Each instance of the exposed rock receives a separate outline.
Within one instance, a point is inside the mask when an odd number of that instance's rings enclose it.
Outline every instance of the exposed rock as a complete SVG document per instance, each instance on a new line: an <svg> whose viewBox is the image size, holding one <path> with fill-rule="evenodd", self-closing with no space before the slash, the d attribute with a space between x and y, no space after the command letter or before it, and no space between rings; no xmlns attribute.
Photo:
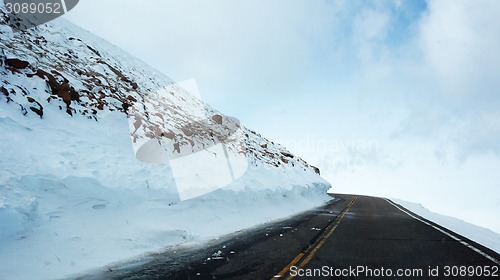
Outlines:
<svg viewBox="0 0 500 280"><path fill-rule="evenodd" d="M314 169L312 170L314 170L316 174L321 175L320 169L318 167L312 166L310 167Z"/></svg>
<svg viewBox="0 0 500 280"><path fill-rule="evenodd" d="M161 135L169 139L174 140L175 138L175 133L174 133L170 131L165 133L164 133Z"/></svg>
<svg viewBox="0 0 500 280"><path fill-rule="evenodd" d="M7 89L2 86L0 89L4 96L5 95L7 97L9 97L9 93Z"/></svg>
<svg viewBox="0 0 500 280"><path fill-rule="evenodd" d="M61 98L62 98L64 102L65 102L67 106L70 106L71 104L71 96L69 91L58 91L57 95Z"/></svg>
<svg viewBox="0 0 500 280"><path fill-rule="evenodd" d="M212 120L216 123L220 125L222 125L222 116L220 115L214 115L213 117L212 115Z"/></svg>
<svg viewBox="0 0 500 280"><path fill-rule="evenodd" d="M54 95L58 95L59 85L59 84L53 75L44 71L45 70L38 69L36 73L33 75L28 75L28 77L32 77L35 75L45 80L46 80Z"/></svg>
<svg viewBox="0 0 500 280"><path fill-rule="evenodd" d="M19 105L21 108L22 113L23 115L27 115L28 113L28 112L25 108L25 107L19 104Z"/></svg>
<svg viewBox="0 0 500 280"><path fill-rule="evenodd" d="M180 144L178 143L174 143L173 147L174 145L174 151L175 151L180 154L181 150L180 152Z"/></svg>
<svg viewBox="0 0 500 280"><path fill-rule="evenodd" d="M130 106L128 103L124 102L123 104L122 102L122 107L125 112L127 112L127 111Z"/></svg>
<svg viewBox="0 0 500 280"><path fill-rule="evenodd" d="M34 107L30 107L30 111L31 110L36 113L36 114L40 116L41 119L43 116L43 109L44 108L40 109Z"/></svg>
<svg viewBox="0 0 500 280"><path fill-rule="evenodd" d="M12 67L19 69L24 69L28 67L29 66L29 62L25 61L15 58L11 59L6 59L6 64Z"/></svg>
<svg viewBox="0 0 500 280"><path fill-rule="evenodd" d="M87 45L87 48L100 57L101 56L99 52L95 49ZM77 39L80 41L82 40Z"/></svg>
<svg viewBox="0 0 500 280"><path fill-rule="evenodd" d="M281 151L281 154L286 157L293 158L294 158L294 155L291 154L287 152Z"/></svg>
<svg viewBox="0 0 500 280"><path fill-rule="evenodd" d="M137 102L137 99L130 95L127 97L127 101L128 100L132 102Z"/></svg>
<svg viewBox="0 0 500 280"><path fill-rule="evenodd" d="M70 90L71 100L74 101L80 101L80 96L78 92L76 92L72 87Z"/></svg>
<svg viewBox="0 0 500 280"><path fill-rule="evenodd" d="M181 129L184 134L185 135L189 137L193 135L194 134L193 130L189 127L184 127Z"/></svg>
<svg viewBox="0 0 500 280"><path fill-rule="evenodd" d="M97 109L102 111L104 109L104 105L106 105L101 101L99 101L97 108Z"/></svg>

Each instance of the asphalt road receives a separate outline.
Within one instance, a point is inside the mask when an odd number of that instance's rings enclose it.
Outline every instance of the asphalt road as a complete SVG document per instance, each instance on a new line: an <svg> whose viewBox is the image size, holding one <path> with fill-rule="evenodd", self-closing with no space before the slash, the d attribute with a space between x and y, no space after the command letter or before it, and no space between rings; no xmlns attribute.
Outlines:
<svg viewBox="0 0 500 280"><path fill-rule="evenodd" d="M500 255L493 251L424 219L385 199L371 197L340 194L326 205L286 220L264 225L257 228L236 233L211 242L202 247L176 250L153 256L145 261L112 268L107 271L84 277L83 279L286 279L500 279Z"/></svg>

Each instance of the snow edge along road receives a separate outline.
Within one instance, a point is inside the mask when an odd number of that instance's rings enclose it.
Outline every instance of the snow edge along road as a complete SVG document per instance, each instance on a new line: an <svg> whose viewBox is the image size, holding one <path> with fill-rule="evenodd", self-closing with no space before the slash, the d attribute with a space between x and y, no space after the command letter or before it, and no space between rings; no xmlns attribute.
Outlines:
<svg viewBox="0 0 500 280"><path fill-rule="evenodd" d="M498 265L500 265L500 261L479 249L467 242L462 239L455 234L452 234L452 232L448 230L446 230L440 226L429 221L415 214L413 214L409 211L406 210L400 206L399 206L390 200L386 198L385 199L386 201L402 212L415 219L433 228L446 235L465 246L481 255L486 258L492 261Z"/></svg>

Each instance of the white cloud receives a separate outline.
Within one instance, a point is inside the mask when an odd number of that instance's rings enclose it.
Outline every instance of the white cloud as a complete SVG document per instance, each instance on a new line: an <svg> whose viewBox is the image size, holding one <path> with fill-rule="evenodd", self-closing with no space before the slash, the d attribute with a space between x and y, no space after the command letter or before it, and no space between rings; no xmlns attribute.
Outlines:
<svg viewBox="0 0 500 280"><path fill-rule="evenodd" d="M500 100L499 95L500 81L497 76L500 71L500 53L497 48L500 44L500 18L498 14L500 10L500 2L496 1L429 1L429 14L421 23L421 41L430 65L437 71L443 91L453 100L458 99L458 102L468 102L473 101L475 105L480 102L495 102L497 106Z"/></svg>
<svg viewBox="0 0 500 280"><path fill-rule="evenodd" d="M353 38L353 44L358 50L359 57L364 63L369 62L375 58L375 56L380 55L377 51L383 43L387 34L389 21L390 21L390 15L385 11L379 11L371 9L366 9L356 16L354 23L354 29L352 34Z"/></svg>
<svg viewBox="0 0 500 280"><path fill-rule="evenodd" d="M483 153L489 151L500 152L500 144L492 139L500 139L499 127L500 81L498 74L500 70L500 54L497 50L500 46L500 19L497 15L500 11L500 1L429 1L429 13L421 22L420 42L426 61L427 71L432 74L437 85L433 96L440 106L440 112L448 112L445 119L435 122L428 122L426 126L449 132L441 146L452 145L458 145L460 157L465 158L471 154L477 152ZM433 99L423 101L431 104Z"/></svg>

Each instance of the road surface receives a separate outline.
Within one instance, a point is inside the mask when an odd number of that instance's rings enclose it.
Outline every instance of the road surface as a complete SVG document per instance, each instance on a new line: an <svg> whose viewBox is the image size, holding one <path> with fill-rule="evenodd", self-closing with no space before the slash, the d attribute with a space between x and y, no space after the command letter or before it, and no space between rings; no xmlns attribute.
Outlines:
<svg viewBox="0 0 500 280"><path fill-rule="evenodd" d="M500 279L500 256L493 251L424 219L396 204L383 198L339 194L326 205L286 220L261 226L257 228L236 233L211 242L203 247L171 251L155 256L146 262L133 264L123 267L110 268L110 271L83 278L86 279L277 279Z"/></svg>

